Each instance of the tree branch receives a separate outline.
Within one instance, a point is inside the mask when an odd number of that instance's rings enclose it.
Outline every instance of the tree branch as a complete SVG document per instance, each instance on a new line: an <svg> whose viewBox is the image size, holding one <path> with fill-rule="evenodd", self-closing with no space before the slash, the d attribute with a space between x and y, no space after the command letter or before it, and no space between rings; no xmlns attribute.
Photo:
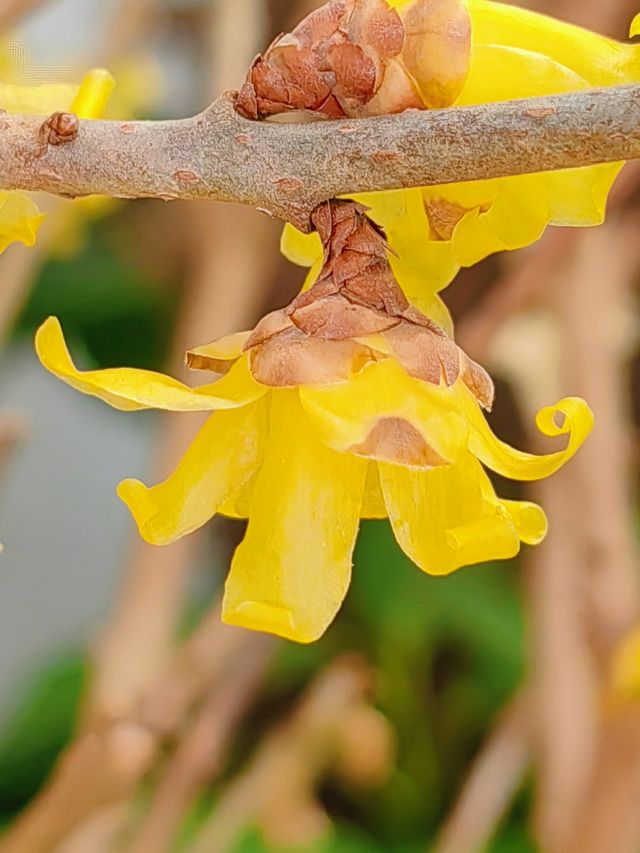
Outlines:
<svg viewBox="0 0 640 853"><path fill-rule="evenodd" d="M5 31L14 26L17 20L35 10L42 2L42 0L3 0L0 12L0 31Z"/></svg>
<svg viewBox="0 0 640 853"><path fill-rule="evenodd" d="M101 194L120 197L201 198L248 203L308 230L310 212L322 201L341 194L491 178L640 158L640 84L495 104L433 111L412 110L395 116L292 124L247 121L234 111L230 94L219 99L201 114L186 120L153 122L83 121L77 139L43 149L40 118L5 114L0 118L0 189L22 189L71 196Z"/></svg>

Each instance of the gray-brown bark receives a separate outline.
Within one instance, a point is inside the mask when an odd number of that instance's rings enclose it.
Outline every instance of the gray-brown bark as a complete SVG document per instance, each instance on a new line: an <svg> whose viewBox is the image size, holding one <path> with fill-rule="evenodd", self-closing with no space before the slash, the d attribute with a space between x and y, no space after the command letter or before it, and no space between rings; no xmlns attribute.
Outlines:
<svg viewBox="0 0 640 853"><path fill-rule="evenodd" d="M42 147L42 118L4 114L0 118L0 189L22 189L71 196L98 194L120 197L205 198L250 204L308 230L310 212L323 200L349 193L490 178L638 158L640 154L640 84L540 98L434 111L411 110L394 116L291 124L248 121L234 111L231 96L224 96L194 118L175 121L146 122L82 121L77 138L63 145Z"/></svg>

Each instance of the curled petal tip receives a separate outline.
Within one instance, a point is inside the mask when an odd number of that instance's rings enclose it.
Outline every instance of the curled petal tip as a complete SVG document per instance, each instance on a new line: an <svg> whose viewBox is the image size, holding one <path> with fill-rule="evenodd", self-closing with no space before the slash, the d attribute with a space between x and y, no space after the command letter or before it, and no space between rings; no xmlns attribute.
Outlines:
<svg viewBox="0 0 640 853"><path fill-rule="evenodd" d="M513 479L529 481L543 479L558 471L577 451L587 438L592 429L594 420L593 414L585 401L580 398L566 398L553 405L541 409L536 416L536 424L542 434L550 437L569 436L565 449L544 455L537 456L514 449L500 440L494 435L477 407L475 399L471 405L467 405L467 413L472 427L470 435L470 449L483 463L496 472ZM562 423L558 424L558 416L562 417Z"/></svg>
<svg viewBox="0 0 640 853"><path fill-rule="evenodd" d="M35 348L37 356L43 365L48 368L48 361L53 349L58 349L61 344L66 352L66 347L64 343L62 327L57 317L53 316L48 316L41 324L36 331L35 336Z"/></svg>
<svg viewBox="0 0 640 853"><path fill-rule="evenodd" d="M630 25L629 33L629 37L632 38L636 36L640 35L640 13L638 13L633 19Z"/></svg>
<svg viewBox="0 0 640 853"><path fill-rule="evenodd" d="M544 510L533 502L503 501L504 508L508 513L520 539L527 545L538 545L545 539L548 531L548 521Z"/></svg>
<svg viewBox="0 0 640 853"><path fill-rule="evenodd" d="M180 534L167 523L167 518L154 499L153 489L136 479L128 479L121 482L117 488L117 495L128 508L137 527L139 534L144 541L153 546L166 546L177 540Z"/></svg>
<svg viewBox="0 0 640 853"><path fill-rule="evenodd" d="M536 425L543 434L552 437L570 434L573 429L578 429L581 434L587 435L592 431L594 423L594 414L584 399L576 397L566 397L554 405L545 407L536 414Z"/></svg>

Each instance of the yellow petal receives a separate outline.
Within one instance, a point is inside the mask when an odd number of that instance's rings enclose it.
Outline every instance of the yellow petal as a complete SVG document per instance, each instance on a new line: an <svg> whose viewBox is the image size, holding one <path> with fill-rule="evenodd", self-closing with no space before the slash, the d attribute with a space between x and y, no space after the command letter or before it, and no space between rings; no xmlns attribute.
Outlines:
<svg viewBox="0 0 640 853"><path fill-rule="evenodd" d="M404 28L404 42L401 57L402 64L409 73L424 105L430 108L441 108L451 106L463 87L469 69L471 49L471 20L464 0L419 0L404 5L400 12Z"/></svg>
<svg viewBox="0 0 640 853"><path fill-rule="evenodd" d="M13 192L0 192L0 254L12 243L18 241L30 246L34 245L38 229L44 217L29 195L20 191Z"/></svg>
<svg viewBox="0 0 640 853"><path fill-rule="evenodd" d="M255 483L255 478L250 478L219 505L218 514L227 517L237 519L248 519L250 512L250 505Z"/></svg>
<svg viewBox="0 0 640 853"><path fill-rule="evenodd" d="M85 119L95 119L101 117L105 110L111 94L115 86L115 81L109 72L101 67L88 71L81 83L70 107L70 111Z"/></svg>
<svg viewBox="0 0 640 853"><path fill-rule="evenodd" d="M579 398L565 398L554 405L541 409L535 418L538 429L546 436L569 436L565 450L539 456L516 450L500 440L494 435L470 392L460 387L470 425L469 448L489 468L509 478L528 481L542 479L554 473L572 457L587 438L593 427L593 414L585 401ZM558 425L558 419L562 420L562 424Z"/></svg>
<svg viewBox="0 0 640 853"><path fill-rule="evenodd" d="M41 362L47 369L63 381L86 394L98 397L116 408L128 411L153 408L177 411L209 411L234 408L245 405L263 396L267 389L256 382L251 375L246 357L237 362L229 372L215 383L193 389L174 379L152 371L123 368L83 371L78 371L70 357L59 322L56 318L50 317L42 325L36 334L36 351Z"/></svg>
<svg viewBox="0 0 640 853"><path fill-rule="evenodd" d="M494 252L521 248L539 239L550 218L548 197L540 183L540 176L527 175L489 181L456 184L444 189L442 196L450 202L469 209L454 229L451 240L453 253L459 266L471 266ZM433 196L433 190L426 190L425 197Z"/></svg>
<svg viewBox="0 0 640 853"><path fill-rule="evenodd" d="M242 356L245 344L251 333L247 331L234 333L202 346L189 350L186 355L186 365L192 369L205 370L217 372L223 372L227 370L230 362L237 360Z"/></svg>
<svg viewBox="0 0 640 853"><path fill-rule="evenodd" d="M388 517L381 488L377 463L371 461L368 465L362 504L361 511L361 517L369 519L380 519Z"/></svg>
<svg viewBox="0 0 640 853"><path fill-rule="evenodd" d="M538 545L545 539L548 529L547 517L541 507L533 502L501 500L503 507L509 515L520 540L529 545Z"/></svg>
<svg viewBox="0 0 640 853"><path fill-rule="evenodd" d="M560 20L545 16L516 6L484 0L468 0L473 24L474 50L479 45L507 45L517 49L542 53L576 73L592 86L612 85L638 79L638 73L640 57L638 46L622 43Z"/></svg>
<svg viewBox="0 0 640 853"><path fill-rule="evenodd" d="M97 118L102 115L115 84L109 72L104 69L92 69L85 76L80 85L54 83L37 85L25 85L13 83L0 83L0 107L8 112L37 115L45 115L58 111L71 111L83 118Z"/></svg>
<svg viewBox="0 0 640 853"><path fill-rule="evenodd" d="M632 38L640 34L640 13L638 13L633 19L630 25L629 33L629 37Z"/></svg>
<svg viewBox="0 0 640 853"><path fill-rule="evenodd" d="M302 288L303 292L311 288L317 279L323 265L323 250L319 235L315 232L304 234L291 225L286 223L281 238L281 251L286 258L297 265L310 267Z"/></svg>
<svg viewBox="0 0 640 853"><path fill-rule="evenodd" d="M288 222L284 227L281 237L281 242L280 246L282 254L291 262L300 266L310 267L322 256L323 250L320 238L317 232L313 232L309 234L304 234Z"/></svg>
<svg viewBox="0 0 640 853"><path fill-rule="evenodd" d="M425 471L410 470L396 465L380 464L380 478L388 514L398 542L407 555L423 570L434 575L445 575L463 566L490 560L511 558L519 552L522 532L536 542L542 530L546 530L543 512L533 504L506 507L496 496L486 474L477 460L469 453L465 453L457 463ZM514 523L514 515L519 523Z"/></svg>
<svg viewBox="0 0 640 853"><path fill-rule="evenodd" d="M75 95L78 90L77 86L65 84L45 84L34 86L4 83L0 83L0 107L8 112L32 115L47 115L56 111L65 111L69 109Z"/></svg>
<svg viewBox="0 0 640 853"><path fill-rule="evenodd" d="M609 163L590 167L547 173L545 177L549 195L549 222L554 225L585 226L599 225L604 221L608 196L615 179L623 167L624 163Z"/></svg>
<svg viewBox="0 0 640 853"><path fill-rule="evenodd" d="M263 458L266 439L266 407L263 400L240 409L217 412L210 416L170 477L162 483L149 488L139 481L132 479L123 481L118 488L118 494L131 511L142 537L153 545L166 545L202 526L229 500L254 477Z"/></svg>
<svg viewBox="0 0 640 853"><path fill-rule="evenodd" d="M354 457L335 453L319 441L299 404L296 390L274 391L269 442L265 460L257 480L251 503L249 524L245 538L235 553L225 590L222 615L225 622L247 628L270 632L299 642L308 643L320 637L337 614L348 588L367 464Z"/></svg>
<svg viewBox="0 0 640 853"><path fill-rule="evenodd" d="M364 444L368 436L382 419L397 418L406 421L418 431L428 445L443 459L453 461L466 448L468 439L468 425L460 406L457 387L438 386L412 378L392 358L366 367L348 381L325 387L304 387L300 389L300 399L305 410L325 443L336 450L345 452Z"/></svg>
<svg viewBox="0 0 640 853"><path fill-rule="evenodd" d="M537 50L527 50L511 45L492 44L475 44L472 64L465 86L456 102L456 106L463 106L575 91L590 88L590 83L570 68L547 55L542 44Z"/></svg>

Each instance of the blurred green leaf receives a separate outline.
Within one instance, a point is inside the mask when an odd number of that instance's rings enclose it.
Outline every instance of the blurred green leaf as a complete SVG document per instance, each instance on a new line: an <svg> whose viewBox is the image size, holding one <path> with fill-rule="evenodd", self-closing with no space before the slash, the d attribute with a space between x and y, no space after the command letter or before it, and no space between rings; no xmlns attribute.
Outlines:
<svg viewBox="0 0 640 853"><path fill-rule="evenodd" d="M342 824L338 824L327 836L310 845L299 847L288 847L284 848L267 845L259 831L255 829L247 832L234 848L234 853L385 853L389 848L383 848L364 833L354 827ZM414 853L405 847L394 847L394 853Z"/></svg>
<svg viewBox="0 0 640 853"><path fill-rule="evenodd" d="M31 336L39 324L51 314L59 316L69 340L80 340L99 366L123 365L155 369L161 366L172 338L173 316L175 312L175 297L169 288L155 284L144 270L126 261L107 244L99 225L94 225L85 244L78 253L68 258L47 260L39 275L18 324L17 333Z"/></svg>
<svg viewBox="0 0 640 853"><path fill-rule="evenodd" d="M85 666L80 656L73 655L53 664L41 673L25 691L26 696L16 709L9 724L0 736L0 815L9 816L25 805L35 794L45 780L60 752L68 742L72 733L85 674Z"/></svg>
<svg viewBox="0 0 640 853"><path fill-rule="evenodd" d="M538 848L533 841L524 826L515 826L511 825L501 832L495 840L489 844L487 853L538 853Z"/></svg>

